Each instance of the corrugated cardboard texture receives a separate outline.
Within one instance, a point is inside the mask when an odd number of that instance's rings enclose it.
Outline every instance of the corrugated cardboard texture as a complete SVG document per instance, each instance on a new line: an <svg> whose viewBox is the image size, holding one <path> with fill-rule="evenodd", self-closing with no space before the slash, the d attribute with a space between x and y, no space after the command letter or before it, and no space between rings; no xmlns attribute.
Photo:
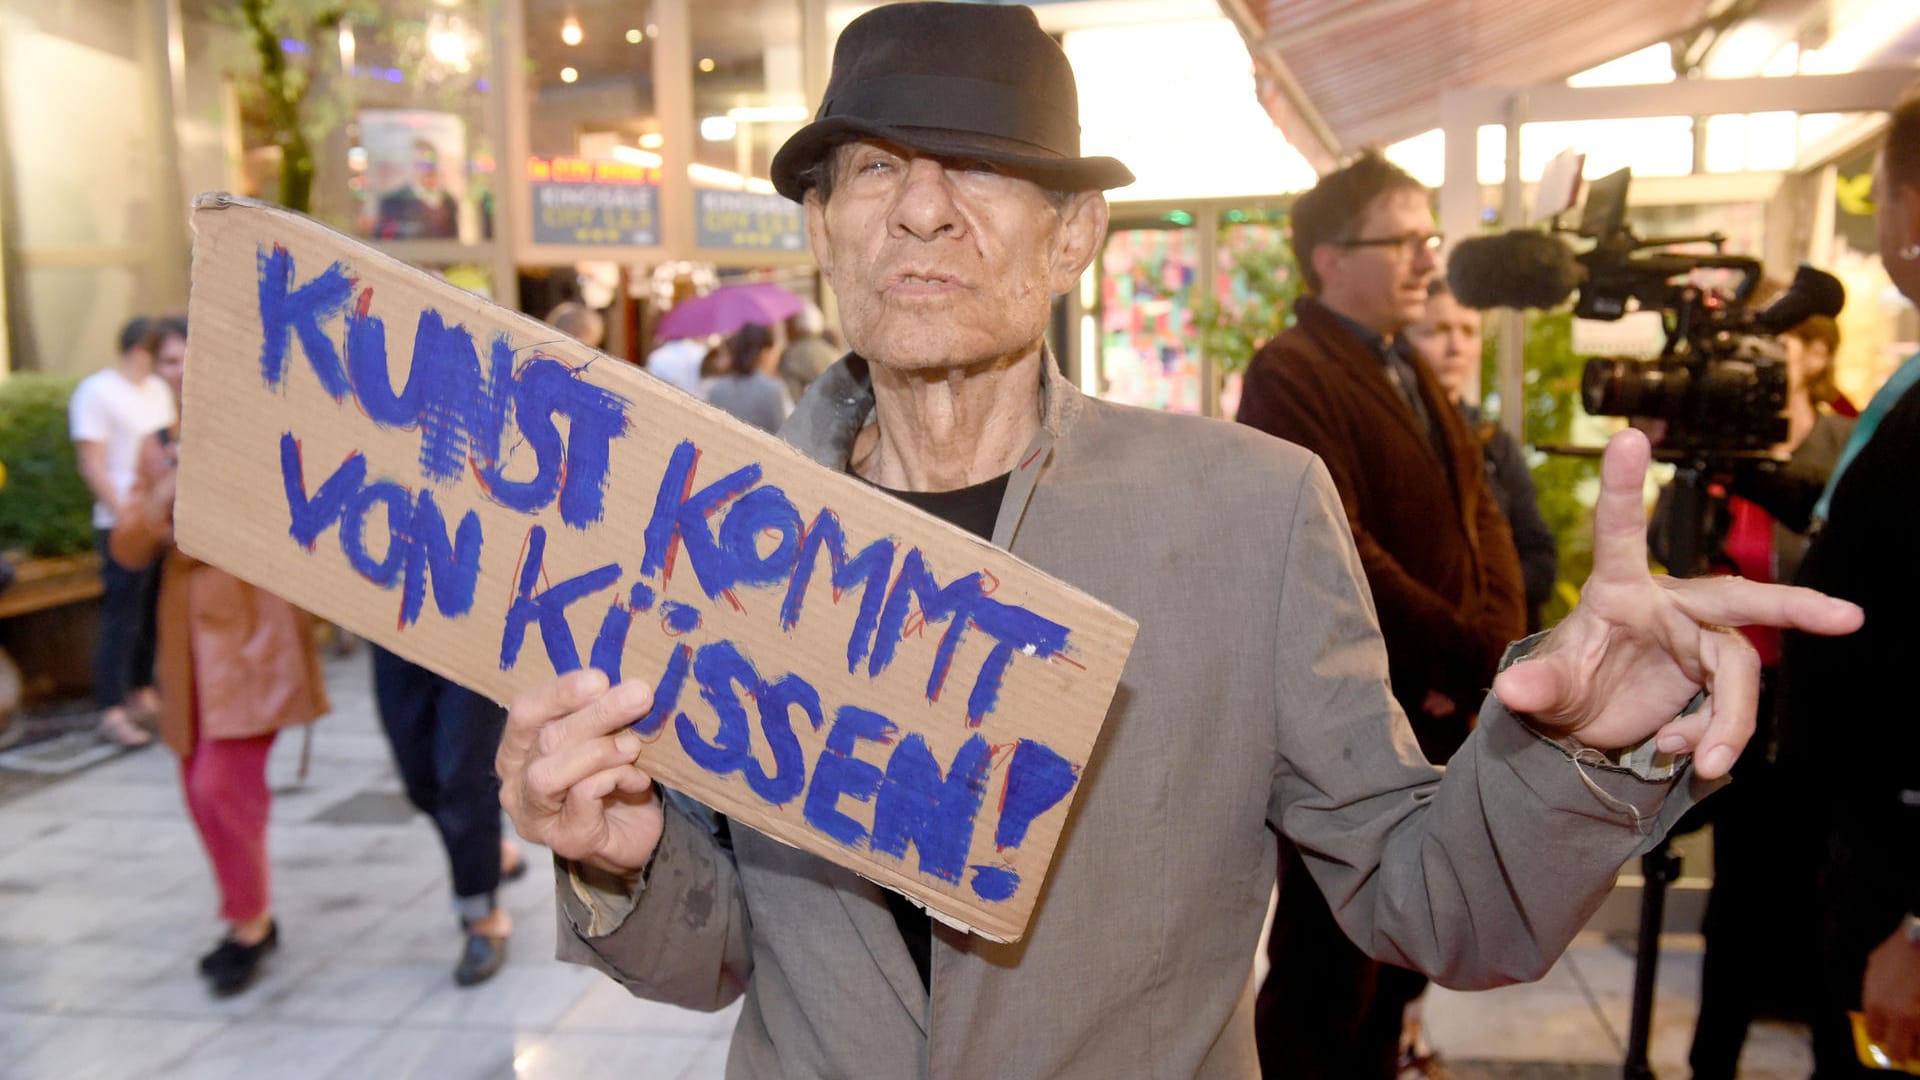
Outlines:
<svg viewBox="0 0 1920 1080"><path fill-rule="evenodd" d="M227 196L199 200L176 527L182 548L502 702L584 664L654 683L664 704L637 725L649 740L641 764L660 780L745 824L910 895L947 920L1002 941L1021 937L1136 632L1133 621L999 550L838 473L629 366L296 215Z"/></svg>

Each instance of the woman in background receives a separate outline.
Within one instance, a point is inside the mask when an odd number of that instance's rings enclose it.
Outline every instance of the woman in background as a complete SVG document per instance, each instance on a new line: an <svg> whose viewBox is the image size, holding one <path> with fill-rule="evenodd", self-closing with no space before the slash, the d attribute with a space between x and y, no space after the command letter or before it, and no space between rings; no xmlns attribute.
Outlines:
<svg viewBox="0 0 1920 1080"><path fill-rule="evenodd" d="M308 615L284 601L172 547L177 422L147 439L127 512L115 523L110 542L115 560L142 567L161 557L161 579L157 615L157 673L162 689L159 735L180 758L184 797L214 872L227 934L198 964L216 996L237 994L252 983L266 954L277 946L277 926L272 914L266 837L271 798L265 775L269 753L280 728L310 722L330 710ZM156 329L156 371L179 399L188 333L185 320L166 320Z"/></svg>
<svg viewBox="0 0 1920 1080"><path fill-rule="evenodd" d="M773 332L769 326L749 323L741 327L725 344L726 368L706 383L706 397L709 402L732 415L769 433L776 432L793 407L784 385L774 372L778 359Z"/></svg>
<svg viewBox="0 0 1920 1080"><path fill-rule="evenodd" d="M1797 1018L1809 1007L1806 997L1818 970L1814 879L1818 856L1812 817L1803 805L1802 782L1781 761L1780 698L1781 633L1771 627L1740 627L1759 655L1763 676L1754 736L1733 769L1736 782L1681 820L1675 832L1712 824L1712 883L1704 914L1699 1009L1688 1059L1694 1080L1733 1080L1752 1020L1761 1013ZM1649 528L1650 551L1675 573L1730 573L1761 582L1793 583L1808 545L1804 520L1789 525L1741 494L1731 493L1703 508L1706 521L1678 521L1669 492L1663 492ZM1796 476L1824 485L1851 433L1852 422L1828 403L1845 400L1831 385L1832 356L1840 340L1833 320L1817 316L1781 335L1787 358L1787 437L1771 449ZM1704 567L1672 567L1669 560L1681 537L1674 529L1708 541Z"/></svg>
<svg viewBox="0 0 1920 1080"><path fill-rule="evenodd" d="M1482 313L1458 303L1443 279L1437 278L1432 283L1425 318L1406 330L1408 341L1428 364L1468 427L1480 441L1487 485L1509 522L1521 564L1530 632L1540 629L1542 609L1551 596L1557 574L1557 540L1539 510L1536 489L1520 445L1504 430L1483 420L1477 407L1465 401L1462 394L1469 380L1479 377L1482 354Z"/></svg>

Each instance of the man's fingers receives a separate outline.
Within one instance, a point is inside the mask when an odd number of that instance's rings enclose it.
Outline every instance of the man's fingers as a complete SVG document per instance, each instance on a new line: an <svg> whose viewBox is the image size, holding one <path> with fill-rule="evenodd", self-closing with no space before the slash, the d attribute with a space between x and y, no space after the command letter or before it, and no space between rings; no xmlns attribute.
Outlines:
<svg viewBox="0 0 1920 1080"><path fill-rule="evenodd" d="M1762 625L1788 627L1816 634L1839 635L1851 633L1861 626L1864 616L1860 607L1804 587L1757 583L1733 576L1711 576L1688 579L1663 579L1663 583L1683 610L1696 621L1718 625Z"/></svg>
<svg viewBox="0 0 1920 1080"><path fill-rule="evenodd" d="M1646 537L1647 523L1644 496L1645 476L1652 451L1644 433L1630 428L1611 437L1602 459L1600 492L1594 511L1593 569L1589 581L1623 581L1648 576Z"/></svg>
<svg viewBox="0 0 1920 1080"><path fill-rule="evenodd" d="M1539 722L1552 723L1566 710L1568 693L1573 681L1567 662L1559 653L1542 658L1521 660L1496 675L1491 688L1508 710L1535 718Z"/></svg>
<svg viewBox="0 0 1920 1080"><path fill-rule="evenodd" d="M1755 727L1760 667L1759 656L1745 638L1732 631L1703 631L1700 648L1702 665L1710 672L1709 695L1705 710L1710 712L1709 724L1695 749L1694 771L1704 779L1716 779L1726 775L1752 735Z"/></svg>
<svg viewBox="0 0 1920 1080"><path fill-rule="evenodd" d="M542 748L550 752L566 744L617 733L645 715L652 705L652 687L643 681L629 680L583 703L544 732Z"/></svg>
<svg viewBox="0 0 1920 1080"><path fill-rule="evenodd" d="M640 794L652 788L652 778L629 762L594 773L569 789L560 810L555 850L560 852L562 844L568 849L562 853L571 858L584 858L600 853L608 838L607 799L617 791L627 794Z"/></svg>
<svg viewBox="0 0 1920 1080"><path fill-rule="evenodd" d="M522 755L531 747L533 739L549 724L581 709L606 692L608 684L606 675L594 669L583 669L568 674L517 696L509 706L506 729L502 746L503 758L510 743Z"/></svg>
<svg viewBox="0 0 1920 1080"><path fill-rule="evenodd" d="M534 759L527 769L526 781L530 794L550 805L557 805L576 787L597 774L620 766L631 765L644 744L637 734L624 728L611 735L576 739Z"/></svg>

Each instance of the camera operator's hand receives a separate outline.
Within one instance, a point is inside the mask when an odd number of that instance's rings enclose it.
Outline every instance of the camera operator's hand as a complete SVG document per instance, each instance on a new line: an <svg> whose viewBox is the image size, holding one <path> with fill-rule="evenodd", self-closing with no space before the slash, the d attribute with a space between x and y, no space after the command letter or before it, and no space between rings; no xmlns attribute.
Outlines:
<svg viewBox="0 0 1920 1080"><path fill-rule="evenodd" d="M1909 1062L1920 1061L1920 942L1911 940L1903 928L1898 929L1874 949L1868 960L1862 987L1862 1010L1866 1017L1869 1036L1894 1059Z"/></svg>
<svg viewBox="0 0 1920 1080"><path fill-rule="evenodd" d="M1594 525L1594 567L1577 606L1529 656L1496 676L1492 688L1509 710L1526 715L1538 729L1603 751L1632 747L1653 736L1662 752L1695 754L1694 768L1704 778L1724 776L1753 732L1760 662L1753 649L1732 626L1763 624L1823 634L1849 634L1862 623L1860 608L1808 589L1751 582L1736 577L1656 578L1648 570L1643 486L1651 450L1643 433L1630 429L1615 435L1606 449ZM1679 711L1703 688L1708 694L1702 707L1683 718Z"/></svg>
<svg viewBox="0 0 1920 1080"><path fill-rule="evenodd" d="M1729 479L1729 490L1759 506L1781 524L1795 533L1805 533L1809 527L1812 510L1825 486L1827 476L1781 461L1741 461L1733 470Z"/></svg>

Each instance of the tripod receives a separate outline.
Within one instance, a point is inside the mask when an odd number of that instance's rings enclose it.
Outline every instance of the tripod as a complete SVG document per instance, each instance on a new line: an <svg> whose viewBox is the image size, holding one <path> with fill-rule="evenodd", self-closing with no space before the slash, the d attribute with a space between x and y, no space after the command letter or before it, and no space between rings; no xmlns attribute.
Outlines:
<svg viewBox="0 0 1920 1080"><path fill-rule="evenodd" d="M1681 859L1664 836L1640 858L1643 884L1637 935L1629 1030L1622 1074L1628 1080L1657 1080L1648 1059L1656 980L1667 887L1680 876ZM1711 489L1705 461L1681 461L1668 491L1671 497L1666 561L1673 576L1696 576L1706 569L1715 543L1712 523L1717 520L1716 500L1723 498Z"/></svg>

